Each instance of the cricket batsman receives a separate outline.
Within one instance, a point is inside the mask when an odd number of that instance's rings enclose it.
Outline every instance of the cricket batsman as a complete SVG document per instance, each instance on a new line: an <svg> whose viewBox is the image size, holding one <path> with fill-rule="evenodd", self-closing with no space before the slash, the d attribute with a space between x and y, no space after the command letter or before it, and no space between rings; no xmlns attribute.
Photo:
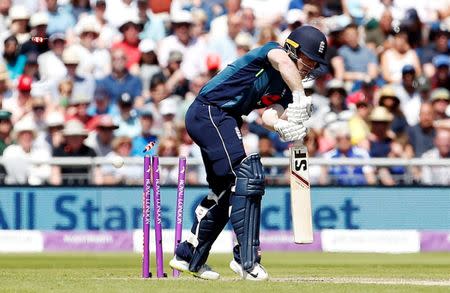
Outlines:
<svg viewBox="0 0 450 293"><path fill-rule="evenodd" d="M240 129L242 122L241 115L247 115L254 109L265 108L262 118L265 127L276 131L284 141L302 141L308 131L302 123L309 118L311 113L311 99L305 96L301 80L312 77L326 66L325 57L327 46L326 38L321 31L311 26L303 26L294 30L288 37L283 47L275 42L270 42L249 52L228 66L208 82L201 90L187 112L185 122L188 133L201 149L209 186L211 192L201 202L195 210L195 219L188 239L178 246L175 257L169 262L171 267L203 279L219 279L219 274L211 269L206 263L212 245L230 218L238 243L234 248L230 268L242 278L248 280L268 280L268 273L261 264L260 243L259 238L261 199L265 192L263 168L259 154L245 154ZM293 98L300 99L300 103L293 103Z"/></svg>

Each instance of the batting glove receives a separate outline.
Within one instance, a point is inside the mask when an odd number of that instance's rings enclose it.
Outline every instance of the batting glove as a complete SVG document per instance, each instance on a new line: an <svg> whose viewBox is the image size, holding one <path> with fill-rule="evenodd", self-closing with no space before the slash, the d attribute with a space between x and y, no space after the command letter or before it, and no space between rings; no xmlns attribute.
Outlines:
<svg viewBox="0 0 450 293"><path fill-rule="evenodd" d="M275 122L274 127L277 132L282 140L286 142L291 141L301 141L306 136L307 132L307 130L303 123L296 124L282 119L278 119L276 123Z"/></svg>
<svg viewBox="0 0 450 293"><path fill-rule="evenodd" d="M311 117L312 109L312 96L305 96L303 92L299 91L293 91L293 101L299 101L299 103L294 102L288 105L286 112L287 118L288 116L288 121L293 123L298 124L307 120Z"/></svg>

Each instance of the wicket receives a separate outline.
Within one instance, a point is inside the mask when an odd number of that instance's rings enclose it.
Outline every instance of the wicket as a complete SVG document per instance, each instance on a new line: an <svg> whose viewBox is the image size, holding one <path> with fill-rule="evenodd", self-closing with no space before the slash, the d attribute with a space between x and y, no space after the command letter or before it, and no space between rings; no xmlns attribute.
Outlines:
<svg viewBox="0 0 450 293"><path fill-rule="evenodd" d="M143 206L142 212L143 228L143 245L142 278L148 278L152 277L150 270L150 187L152 187L153 193L154 220L155 238L156 268L156 274L157 278L168 277L164 271L162 237L161 201L160 184L159 159L157 156L144 156L144 171L143 194L142 202ZM177 198L175 221L176 225L175 232L175 237L174 254L178 245L181 241L182 233L183 209L185 183L186 161L186 157L181 157L179 160ZM174 269L173 276L179 277L179 272Z"/></svg>

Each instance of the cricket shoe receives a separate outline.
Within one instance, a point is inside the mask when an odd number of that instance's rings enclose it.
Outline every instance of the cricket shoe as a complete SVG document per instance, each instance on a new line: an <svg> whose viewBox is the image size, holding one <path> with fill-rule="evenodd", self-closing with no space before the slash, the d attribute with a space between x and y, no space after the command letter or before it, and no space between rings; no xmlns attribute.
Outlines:
<svg viewBox="0 0 450 293"><path fill-rule="evenodd" d="M181 259L176 256L174 256L170 261L169 263L170 267L179 271L186 273L188 273L194 276L202 279L211 280L216 280L220 278L220 274L216 272L211 269L207 264L203 264L200 268L198 272L193 272L189 271L189 263Z"/></svg>
<svg viewBox="0 0 450 293"><path fill-rule="evenodd" d="M248 271L244 271L239 263L233 259L230 263L230 268L243 279L245 280L256 281L263 281L268 280L269 276L267 272L264 267L260 264L259 263L255 263L254 268Z"/></svg>

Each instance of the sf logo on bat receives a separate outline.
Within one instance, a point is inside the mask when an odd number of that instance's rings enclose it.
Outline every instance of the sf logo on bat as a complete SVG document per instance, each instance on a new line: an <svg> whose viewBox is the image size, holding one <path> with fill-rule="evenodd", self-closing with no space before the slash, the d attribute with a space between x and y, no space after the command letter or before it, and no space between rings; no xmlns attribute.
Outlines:
<svg viewBox="0 0 450 293"><path fill-rule="evenodd" d="M297 171L306 171L308 167L308 165L306 159L307 156L306 153L302 152L302 151L298 149L293 151L294 155L294 170Z"/></svg>

